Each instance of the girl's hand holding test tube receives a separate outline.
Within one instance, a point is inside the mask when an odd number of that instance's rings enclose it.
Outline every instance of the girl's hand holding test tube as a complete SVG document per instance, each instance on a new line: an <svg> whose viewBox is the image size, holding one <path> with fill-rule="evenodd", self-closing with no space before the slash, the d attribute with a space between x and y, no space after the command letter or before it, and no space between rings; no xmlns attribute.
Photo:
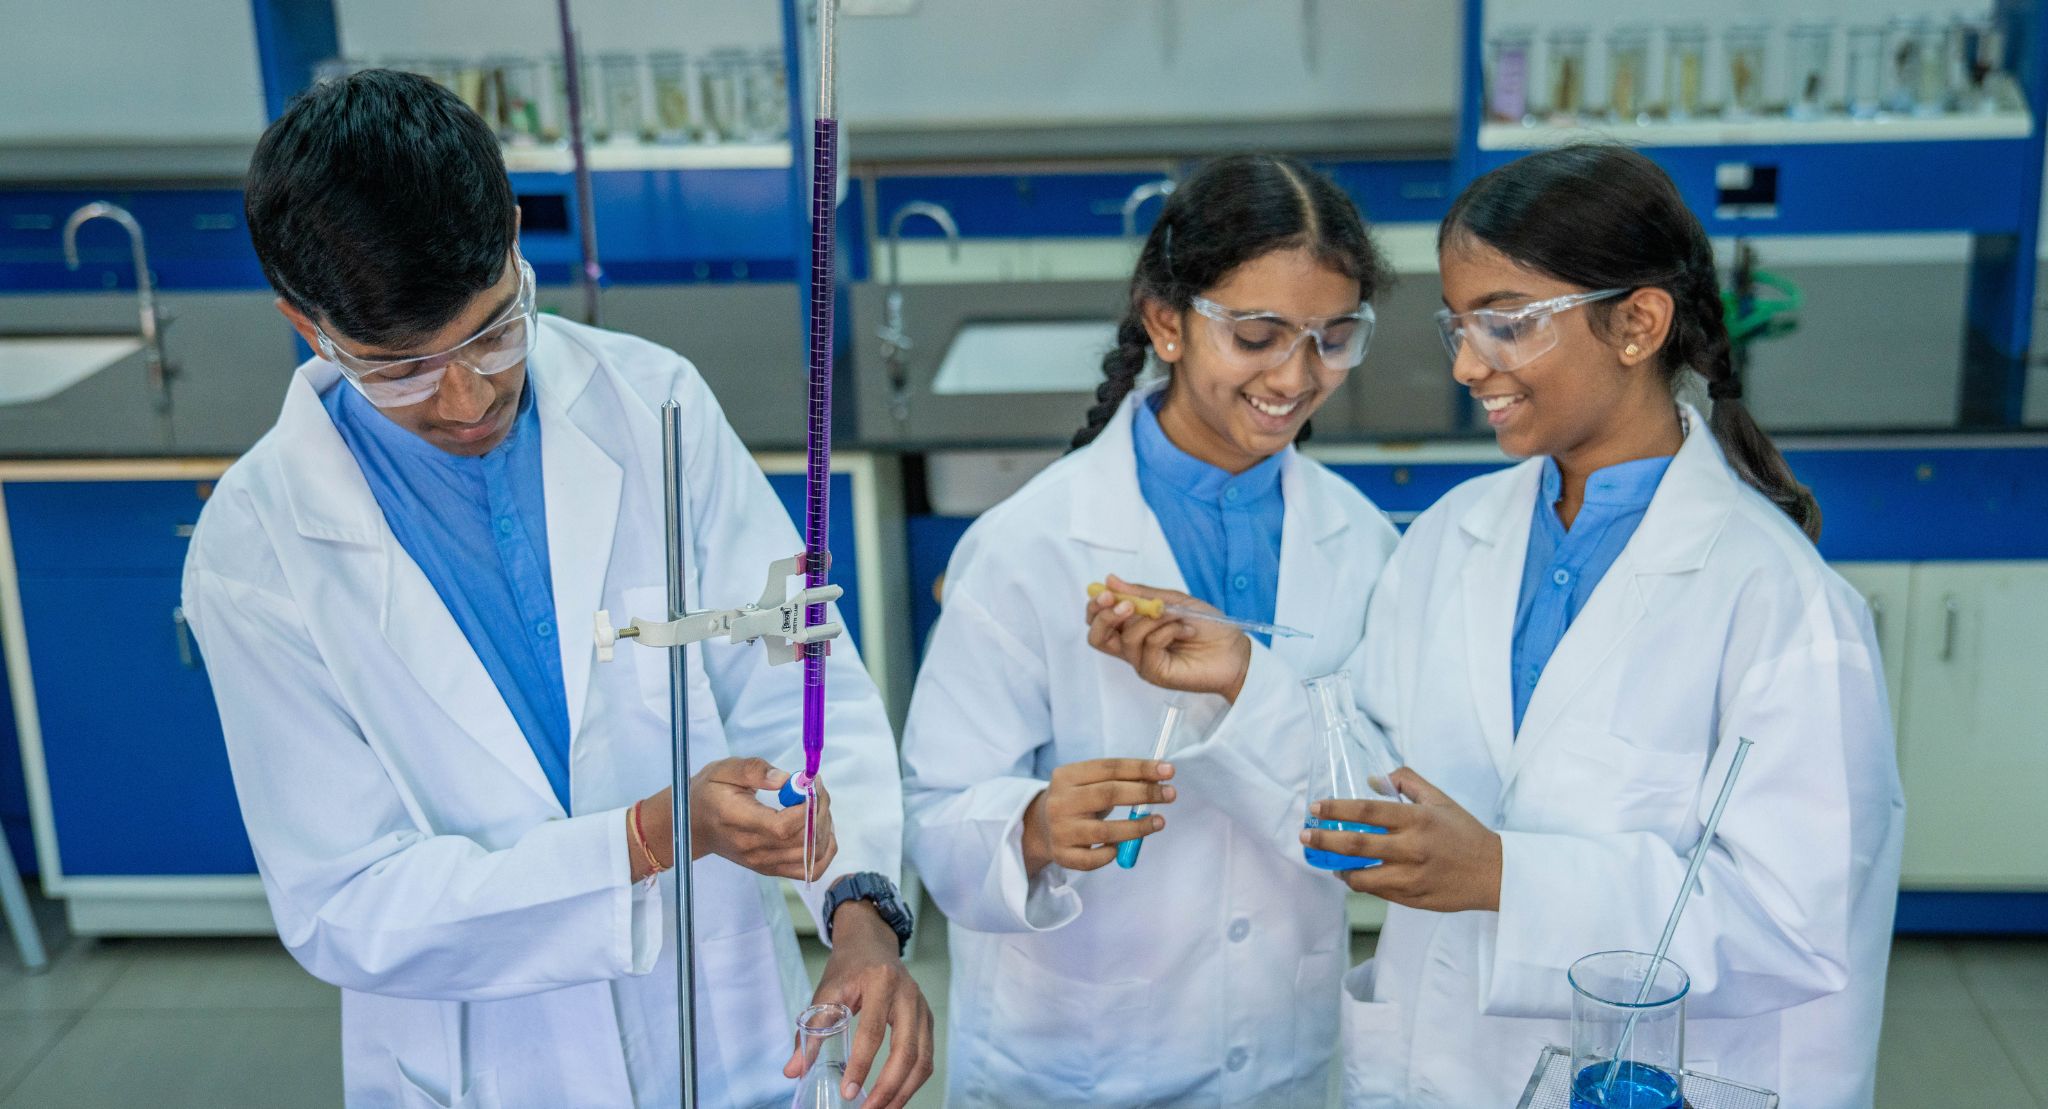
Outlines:
<svg viewBox="0 0 2048 1109"><path fill-rule="evenodd" d="M1169 763L1145 759L1113 758L1079 761L1056 768L1047 789L1034 798L1025 811L1022 850L1027 873L1035 876L1052 862L1072 871L1093 871L1116 859L1118 845L1164 829L1166 819L1155 812L1139 820L1109 819L1112 810L1125 806L1155 807L1171 803L1177 795L1174 787L1165 783L1175 772Z"/></svg>
<svg viewBox="0 0 2048 1109"><path fill-rule="evenodd" d="M1184 593L1131 584L1113 575L1106 578L1106 589L1087 601L1088 641L1095 649L1124 659L1143 680L1161 688L1196 693L1216 693L1234 702L1251 662L1251 639L1236 627L1207 620L1187 620L1173 613L1171 608L1216 611L1210 606ZM1129 598L1161 601L1168 607L1157 617L1142 615Z"/></svg>

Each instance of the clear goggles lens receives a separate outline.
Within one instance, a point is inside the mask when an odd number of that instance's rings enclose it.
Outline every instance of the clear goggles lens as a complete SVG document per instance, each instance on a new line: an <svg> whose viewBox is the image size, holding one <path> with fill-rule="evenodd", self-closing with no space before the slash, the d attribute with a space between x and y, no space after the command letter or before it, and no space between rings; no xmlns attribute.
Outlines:
<svg viewBox="0 0 2048 1109"><path fill-rule="evenodd" d="M1444 345L1453 363L1468 342L1476 356L1497 372L1512 372L1534 361L1558 346L1559 335L1553 319L1557 314L1594 302L1625 295L1630 289L1607 289L1543 300L1511 309L1480 309L1458 314L1442 309L1436 315Z"/></svg>
<svg viewBox="0 0 2048 1109"><path fill-rule="evenodd" d="M534 319L535 279L530 266L519 258L520 292L502 316L456 347L438 354L395 360L363 359L341 350L323 330L315 329L322 356L340 367L353 385L374 405L381 408L403 407L423 402L436 394L449 367L458 364L483 377L497 374L523 363L531 354L539 333Z"/></svg>
<svg viewBox="0 0 2048 1109"><path fill-rule="evenodd" d="M1235 364L1255 371L1271 370L1289 361L1302 342L1313 336L1318 356L1326 370L1341 372L1357 367L1367 354L1377 318L1370 304L1361 303L1354 314L1300 322L1269 313L1236 311L1197 296L1192 301L1193 309L1206 319L1215 348Z"/></svg>

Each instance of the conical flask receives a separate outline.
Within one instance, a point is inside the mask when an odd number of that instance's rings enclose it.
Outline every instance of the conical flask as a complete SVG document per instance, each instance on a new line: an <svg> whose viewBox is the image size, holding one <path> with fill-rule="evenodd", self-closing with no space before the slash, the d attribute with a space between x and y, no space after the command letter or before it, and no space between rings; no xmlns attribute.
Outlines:
<svg viewBox="0 0 2048 1109"><path fill-rule="evenodd" d="M1376 731L1356 717L1349 675L1341 671L1304 682L1313 734L1310 751L1311 763L1305 806L1331 799L1398 799L1389 777L1399 765ZM1380 859L1339 854L1313 847L1303 847L1306 860L1314 867L1329 870L1353 870L1379 865ZM1320 819L1306 814L1305 827L1383 834L1384 828L1363 823Z"/></svg>
<svg viewBox="0 0 2048 1109"><path fill-rule="evenodd" d="M822 1004L805 1009L797 1019L798 1044L805 1070L792 1102L793 1109L836 1109L864 1105L865 1096L863 1091L849 1099L843 1096L848 1058L847 1044L853 1017L851 1009L839 1004Z"/></svg>

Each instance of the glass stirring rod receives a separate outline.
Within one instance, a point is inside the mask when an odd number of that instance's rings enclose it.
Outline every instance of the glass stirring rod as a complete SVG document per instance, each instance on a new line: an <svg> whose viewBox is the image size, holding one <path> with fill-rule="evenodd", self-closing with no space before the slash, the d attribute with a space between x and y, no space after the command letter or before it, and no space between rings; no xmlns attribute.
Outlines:
<svg viewBox="0 0 2048 1109"><path fill-rule="evenodd" d="M1182 710L1181 704L1177 700L1168 702L1162 710L1157 737L1151 760L1157 762L1164 758L1174 736ZM1128 869L1135 866L1142 848L1144 836L1121 842L1117 850L1117 863L1122 868ZM1147 805L1133 805L1127 819L1133 821L1143 820L1149 816L1150 810Z"/></svg>
<svg viewBox="0 0 2048 1109"><path fill-rule="evenodd" d="M1120 601L1132 604L1138 614L1150 618L1170 615L1183 619L1204 621L1234 627L1248 633L1263 634L1278 638L1313 638L1311 634L1291 627L1232 617L1224 614L1166 602L1158 599L1148 599L1129 594L1112 592L1113 596ZM1087 586L1088 595L1092 598L1109 591L1103 583L1097 582Z"/></svg>

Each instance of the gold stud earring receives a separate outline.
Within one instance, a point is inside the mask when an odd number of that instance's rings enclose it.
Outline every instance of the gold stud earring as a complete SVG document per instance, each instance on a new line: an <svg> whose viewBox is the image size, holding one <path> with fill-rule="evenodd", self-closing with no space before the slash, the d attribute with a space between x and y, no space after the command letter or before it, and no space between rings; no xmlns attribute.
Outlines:
<svg viewBox="0 0 2048 1109"><path fill-rule="evenodd" d="M1625 354L1632 357L1637 355L1639 351L1638 345L1634 343L1629 343L1625 349Z"/></svg>

